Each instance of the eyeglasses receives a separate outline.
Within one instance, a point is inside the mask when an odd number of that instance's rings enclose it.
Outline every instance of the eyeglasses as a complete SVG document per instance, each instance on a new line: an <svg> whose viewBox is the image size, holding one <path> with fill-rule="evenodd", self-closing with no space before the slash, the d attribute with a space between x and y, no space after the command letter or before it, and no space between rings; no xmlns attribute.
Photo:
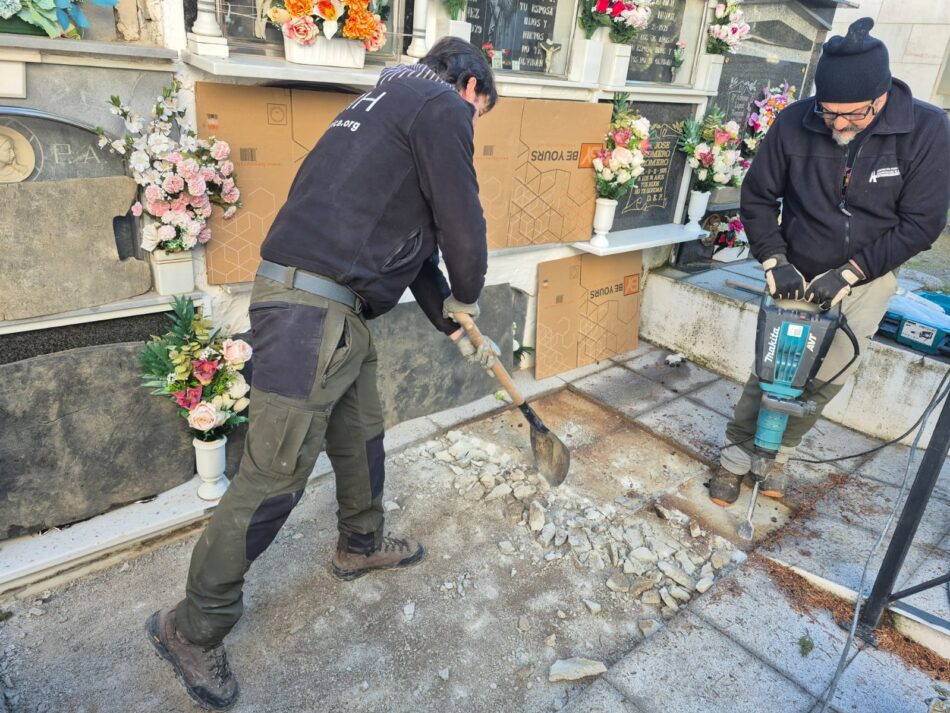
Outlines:
<svg viewBox="0 0 950 713"><path fill-rule="evenodd" d="M849 112L834 112L823 110L817 101L812 111L826 121L834 121L841 118L851 122L860 121L876 113L873 100L864 110L853 111Z"/></svg>

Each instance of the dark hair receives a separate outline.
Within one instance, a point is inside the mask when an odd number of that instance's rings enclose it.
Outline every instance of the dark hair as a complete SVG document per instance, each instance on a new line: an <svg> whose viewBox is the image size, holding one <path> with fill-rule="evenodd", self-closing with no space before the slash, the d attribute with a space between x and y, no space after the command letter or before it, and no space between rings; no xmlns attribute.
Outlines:
<svg viewBox="0 0 950 713"><path fill-rule="evenodd" d="M456 37L444 37L437 42L419 62L429 67L443 79L459 90L463 90L472 76L476 79L476 94L487 97L487 110L491 109L497 101L497 92L491 67L481 51L472 44Z"/></svg>

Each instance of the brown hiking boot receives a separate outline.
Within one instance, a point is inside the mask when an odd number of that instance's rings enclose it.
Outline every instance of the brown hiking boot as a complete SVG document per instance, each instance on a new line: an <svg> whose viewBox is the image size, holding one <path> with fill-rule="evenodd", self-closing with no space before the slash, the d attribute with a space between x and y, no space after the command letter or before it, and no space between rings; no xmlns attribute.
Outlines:
<svg viewBox="0 0 950 713"><path fill-rule="evenodd" d="M230 669L223 644L206 648L189 642L177 632L175 625L175 609L163 609L150 616L146 624L147 637L160 656L172 664L178 679L191 699L203 708L210 710L228 710L237 700L239 693L238 683Z"/></svg>
<svg viewBox="0 0 950 713"><path fill-rule="evenodd" d="M735 474L720 466L710 481L709 488L709 498L716 504L722 507L728 507L735 503L739 496L741 484L745 476Z"/></svg>
<svg viewBox="0 0 950 713"><path fill-rule="evenodd" d="M425 555L425 550L422 544L415 540L395 538L386 535L373 552L365 554L337 550L331 561L331 569L334 576L340 580L349 581L362 576L373 570L397 568L410 566L421 561Z"/></svg>

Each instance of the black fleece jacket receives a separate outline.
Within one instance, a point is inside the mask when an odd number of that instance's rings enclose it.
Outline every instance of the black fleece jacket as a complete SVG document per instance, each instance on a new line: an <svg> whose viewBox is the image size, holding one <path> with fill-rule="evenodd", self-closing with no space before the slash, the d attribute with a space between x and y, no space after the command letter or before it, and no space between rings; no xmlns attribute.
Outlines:
<svg viewBox="0 0 950 713"><path fill-rule="evenodd" d="M469 304L478 300L487 268L486 226L480 202L474 164L473 107L425 65L386 69L375 89L358 98L336 118L303 163L260 251L265 260L314 272L349 287L364 300L364 314L370 319L391 310L408 286L433 325L448 334L459 327L442 316L442 300L451 293L437 264L440 249L456 299Z"/></svg>
<svg viewBox="0 0 950 713"><path fill-rule="evenodd" d="M857 150L848 187L844 189L848 150L835 144L830 130L814 111L814 96L794 103L780 113L762 143L743 182L740 211L753 255L760 261L781 253L809 279L854 259L869 281L894 269L935 242L946 223L950 199L950 123L942 109L914 99L907 85L896 79L880 117L862 133L863 142Z"/></svg>

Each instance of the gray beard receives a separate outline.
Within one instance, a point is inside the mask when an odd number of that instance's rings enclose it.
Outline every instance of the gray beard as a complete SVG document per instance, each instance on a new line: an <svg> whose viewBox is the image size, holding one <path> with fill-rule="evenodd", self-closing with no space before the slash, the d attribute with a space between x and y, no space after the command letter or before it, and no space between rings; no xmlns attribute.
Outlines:
<svg viewBox="0 0 950 713"><path fill-rule="evenodd" d="M847 137L835 131L832 131L833 138L836 143L840 146L844 147L849 145L856 135L852 134Z"/></svg>

